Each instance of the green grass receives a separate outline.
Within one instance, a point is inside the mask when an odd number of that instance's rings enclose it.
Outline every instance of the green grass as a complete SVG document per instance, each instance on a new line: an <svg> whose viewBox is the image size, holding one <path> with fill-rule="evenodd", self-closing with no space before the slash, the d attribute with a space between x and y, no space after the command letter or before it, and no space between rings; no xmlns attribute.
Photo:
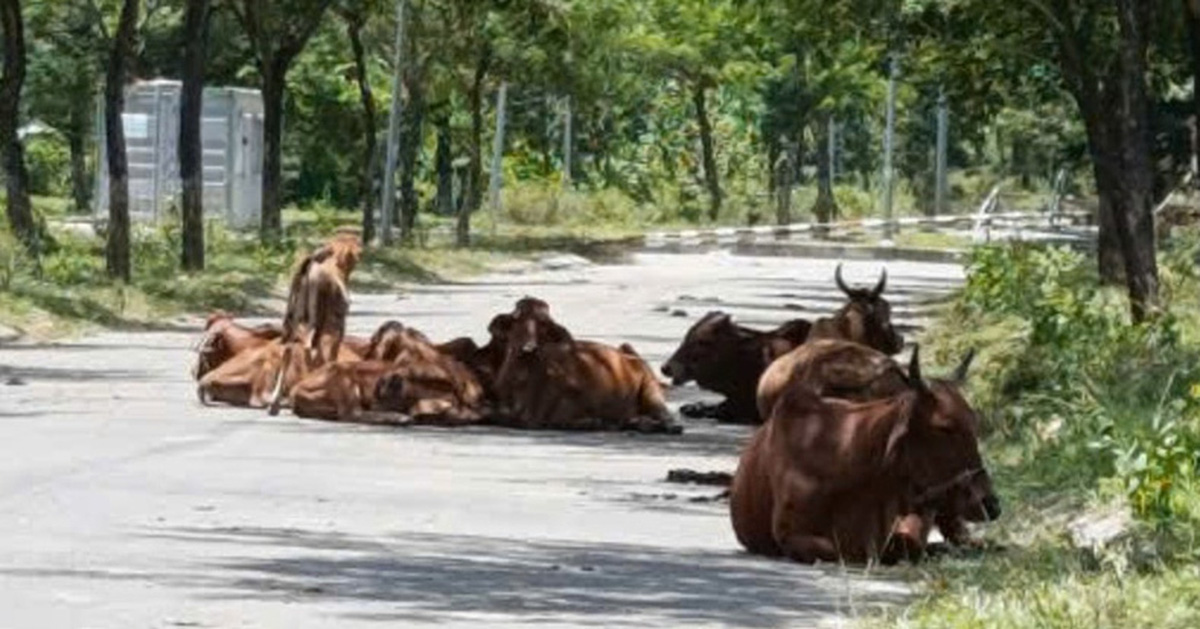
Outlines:
<svg viewBox="0 0 1200 629"><path fill-rule="evenodd" d="M1023 246L987 248L974 252L966 289L921 341L935 364L951 366L968 346L982 349L968 390L985 423L984 453L1006 509L1004 518L986 528L987 540L1005 549L967 558L937 560L901 571L915 583L918 595L912 605L862 620L868 627L1049 629L1084 628L1182 628L1200 626L1200 547L1195 543L1200 527L1200 310L1197 306L1200 278L1195 267L1200 241L1193 237L1167 244L1160 259L1166 310L1158 320L1142 326L1129 325L1122 290L1097 285L1091 260L1064 250ZM1084 514L1127 512L1132 522L1125 534L1105 549L1077 549L1070 540L1070 524Z"/></svg>
<svg viewBox="0 0 1200 629"><path fill-rule="evenodd" d="M184 273L179 266L180 239L177 225L136 226L132 246L134 276L128 285L110 282L104 274L104 241L68 230L53 230L57 249L43 256L38 269L7 232L0 230L0 323L39 339L75 334L91 327L144 328L168 325L179 315L221 309L237 313L263 313L285 296L287 276L301 253L313 248L339 227L358 223L356 213L322 208L307 211L287 210L287 236L279 245L261 246L254 234L237 234L213 224L206 229L206 269L200 273ZM606 248L614 248L612 237L590 238L563 229L529 230L503 230L494 237L479 230L473 247L455 248L446 234L406 246L369 249L354 276L352 288L358 291L386 291L403 282L429 283L451 281L479 274L502 263L530 259L548 251L570 251L587 255L602 255Z"/></svg>

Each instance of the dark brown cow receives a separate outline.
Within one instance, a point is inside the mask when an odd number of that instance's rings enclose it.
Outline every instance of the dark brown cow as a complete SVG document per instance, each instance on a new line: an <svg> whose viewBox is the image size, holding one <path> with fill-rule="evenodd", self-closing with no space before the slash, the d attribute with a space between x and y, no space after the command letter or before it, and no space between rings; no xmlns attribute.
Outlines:
<svg viewBox="0 0 1200 629"><path fill-rule="evenodd" d="M282 331L280 326L273 324L263 324L251 327L237 323L230 314L223 311L216 311L207 317L203 335L196 347L198 355L197 364L194 370L194 377L198 380L236 355L248 350L264 346L271 341L280 338Z"/></svg>
<svg viewBox="0 0 1200 629"><path fill-rule="evenodd" d="M922 556L929 527L941 509L953 508L959 517L974 521L987 521L999 516L1001 510L978 450L977 417L956 386L943 382L928 383L921 378L918 351L914 351L907 389L891 397L862 403L820 396L810 385L790 386L780 395L768 418L744 450L730 492L731 521L739 541L750 552L773 556L783 555L800 562L829 561L862 562L877 559L887 563Z"/></svg>
<svg viewBox="0 0 1200 629"><path fill-rule="evenodd" d="M245 350L204 375L199 381L197 393L202 403L218 402L235 406L265 408L270 404L272 390L279 381L287 391L317 366L310 361L307 353L300 351L301 357L290 361L286 369L281 369L285 352L280 338L261 346ZM361 358L343 345L338 356L339 362L357 362Z"/></svg>
<svg viewBox="0 0 1200 629"><path fill-rule="evenodd" d="M771 331L758 331L734 323L730 315L717 311L708 313L690 328L680 346L662 366L661 371L676 387L694 380L702 388L724 395L726 399L716 406L701 403L688 405L680 409L683 414L694 417L714 417L722 421L745 423L760 423L761 419L755 403L757 386L761 375L774 360L804 342L812 324L802 319L790 321Z"/></svg>
<svg viewBox="0 0 1200 629"><path fill-rule="evenodd" d="M287 394L283 387L283 375L292 360L294 341L300 341L300 347L308 355L305 359L311 366L334 362L340 354L349 306L348 284L350 275L361 257L361 244L357 236L350 234L339 234L328 243L304 259L293 274L283 325L283 339L285 346L280 374L276 381L268 410L271 415L277 414L282 397Z"/></svg>
<svg viewBox="0 0 1200 629"><path fill-rule="evenodd" d="M629 346L621 349L593 342L574 340L570 333L549 316L549 307L541 300L526 298L518 302L507 331L507 343L504 360L494 384L501 400L503 417L498 422L521 428L548 428L578 430L631 430L678 433L682 431L667 409L662 388L651 370Z"/></svg>
<svg viewBox="0 0 1200 629"><path fill-rule="evenodd" d="M842 277L842 265L839 264L835 273L836 284L848 298L849 302L831 317L821 318L814 322L808 339L842 339L868 346L890 355L895 355L903 349L903 338L892 325L890 304L882 297L887 281L887 273L885 268L876 286L870 289L848 287Z"/></svg>

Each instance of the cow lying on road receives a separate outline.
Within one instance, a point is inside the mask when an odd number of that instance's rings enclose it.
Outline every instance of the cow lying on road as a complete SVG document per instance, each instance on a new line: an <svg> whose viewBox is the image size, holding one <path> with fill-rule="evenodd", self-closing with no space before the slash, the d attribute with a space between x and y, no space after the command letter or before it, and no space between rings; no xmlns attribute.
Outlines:
<svg viewBox="0 0 1200 629"><path fill-rule="evenodd" d="M521 428L547 428L577 430L631 430L678 433L682 430L668 411L662 387L647 364L627 345L617 348L594 342L575 340L568 331L550 317L548 305L539 299L526 298L519 301L510 318L501 321L493 332L506 340L503 363L496 377L495 388L502 406L498 422Z"/></svg>
<svg viewBox="0 0 1200 629"><path fill-rule="evenodd" d="M279 325L266 324L250 327L237 323L230 314L223 311L215 311L207 317L203 335L196 347L198 356L194 376L198 381L208 373L244 351L264 346L282 335L282 329Z"/></svg>
<svg viewBox="0 0 1200 629"><path fill-rule="evenodd" d="M926 382L921 376L918 353L915 349L903 390L887 397L861 402L825 397L809 382L791 382L778 395L766 421L744 450L730 491L731 521L740 543L750 552L773 556L783 555L800 562L879 560L889 564L904 558L917 559L923 554L929 530L939 515L984 522L998 516L1001 510L978 450L976 415L952 381Z"/></svg>
<svg viewBox="0 0 1200 629"><path fill-rule="evenodd" d="M281 369L285 350L281 339L276 339L261 346L245 350L204 375L198 383L198 395L202 403L218 402L235 406L258 408L266 408L271 400L271 395L277 384L283 391L287 391L316 367L305 352L300 351L301 357L290 361L286 370ZM361 358L347 347L343 346L338 356L338 361L355 362Z"/></svg>
<svg viewBox="0 0 1200 629"><path fill-rule="evenodd" d="M478 399L464 399L461 392L467 386L450 378L436 365L414 360L401 364L376 360L367 360L353 363L331 363L323 366L297 383L292 392L293 412L300 417L342 421L404 425L416 424L461 425L477 422L483 418L478 409Z"/></svg>
<svg viewBox="0 0 1200 629"><path fill-rule="evenodd" d="M693 380L702 388L724 395L726 399L716 406L701 403L683 406L681 412L690 417L712 417L724 422L747 423L760 423L761 419L755 403L757 386L760 376L774 360L804 342L812 324L802 319L790 321L773 330L763 332L735 324L730 315L717 311L708 313L690 328L680 346L660 369L677 387Z"/></svg>

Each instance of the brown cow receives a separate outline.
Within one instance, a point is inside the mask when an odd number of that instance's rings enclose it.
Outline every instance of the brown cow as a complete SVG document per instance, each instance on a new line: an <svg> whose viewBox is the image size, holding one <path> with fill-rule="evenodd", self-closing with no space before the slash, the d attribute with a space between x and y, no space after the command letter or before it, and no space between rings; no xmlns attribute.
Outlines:
<svg viewBox="0 0 1200 629"><path fill-rule="evenodd" d="M842 279L842 265L838 264L835 274L836 284L849 299L848 303L831 317L821 318L814 322L808 336L809 339L842 339L862 344L893 356L903 350L903 338L892 325L890 304L882 297L887 281L887 273L885 268L876 286L870 289L850 288Z"/></svg>
<svg viewBox="0 0 1200 629"><path fill-rule="evenodd" d="M282 381L284 388L288 390L316 367L309 359L309 354L300 351L301 359L290 361L286 370L281 368L285 351L280 339L276 339L264 345L241 352L208 373L200 379L197 392L202 403L219 402L235 406L262 408L268 407L272 390L278 381ZM337 359L342 362L356 362L361 358L343 346Z"/></svg>
<svg viewBox="0 0 1200 629"><path fill-rule="evenodd" d="M223 311L215 311L207 317L203 335L196 347L198 358L193 375L198 380L236 355L250 349L261 347L283 335L280 326L273 324L263 324L253 327L242 325L233 320L233 316Z"/></svg>
<svg viewBox="0 0 1200 629"><path fill-rule="evenodd" d="M672 385L679 386L694 380L701 388L722 394L726 399L716 406L700 403L681 406L682 414L694 417L713 417L722 421L745 423L760 423L761 419L755 403L757 386L761 375L776 358L792 350L806 339L811 323L801 319L790 321L771 331L758 331L734 323L730 315L717 311L708 313L690 328L680 346L661 368L662 374L672 379Z"/></svg>
<svg viewBox="0 0 1200 629"><path fill-rule="evenodd" d="M775 361L761 377L758 392L758 411L768 417L783 390L790 387L808 387L821 397L863 402L888 398L902 393L910 388L910 377L892 358L878 351L856 343L837 340L817 340L805 344ZM954 505L945 505L936 515L936 524L948 542L955 545L971 545L973 542ZM962 387L975 354L972 350L965 356L949 380L931 380L931 387Z"/></svg>
<svg viewBox="0 0 1200 629"><path fill-rule="evenodd" d="M268 411L273 415L277 414L285 392L283 388L283 374L289 367L293 352L293 341L299 341L310 365L318 365L334 362L339 353L345 332L345 324L349 306L348 285L349 277L361 256L361 244L357 236L350 234L339 234L324 246L303 259L293 275L283 325L284 354L281 363L282 367L276 380Z"/></svg>
<svg viewBox="0 0 1200 629"><path fill-rule="evenodd" d="M335 363L322 366L295 385L292 393L293 411L297 416L329 420L404 425L418 424L461 425L478 422L483 416L478 412L478 399L464 399L460 392L462 386L446 376L436 365L424 364L417 360L401 364L375 360L353 363Z"/></svg>
<svg viewBox="0 0 1200 629"><path fill-rule="evenodd" d="M730 504L732 524L740 543L752 553L774 556L783 555L800 562L829 561L862 562L877 559L890 564L903 558L918 559L924 550L928 530L939 509L952 507L960 517L977 522L998 518L1001 509L978 450L977 417L956 386L942 382L926 383L920 375L919 352L914 351L907 389L890 397L863 403L824 397L808 385L790 386L779 397L768 418L744 450L731 489Z"/></svg>
<svg viewBox="0 0 1200 629"><path fill-rule="evenodd" d="M485 392L474 372L457 359L438 348L422 333L397 321L387 321L372 336L368 355L370 359L382 361L412 371L409 377L421 380L422 386L434 386L430 382L444 382L453 392L458 404L479 411L485 406ZM420 387L405 391L405 395L412 397Z"/></svg>
<svg viewBox="0 0 1200 629"><path fill-rule="evenodd" d="M549 316L549 307L541 300L526 298L518 302L508 330L505 357L495 383L505 414L499 423L524 428L549 428L583 430L629 429L650 432L678 433L682 431L667 409L661 386L648 366L628 347L620 349L593 342L576 340Z"/></svg>

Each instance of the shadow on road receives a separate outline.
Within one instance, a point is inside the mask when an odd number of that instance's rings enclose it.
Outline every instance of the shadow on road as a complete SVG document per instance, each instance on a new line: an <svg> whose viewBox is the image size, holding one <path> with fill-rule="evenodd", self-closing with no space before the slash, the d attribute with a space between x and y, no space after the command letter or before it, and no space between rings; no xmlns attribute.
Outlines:
<svg viewBox="0 0 1200 629"><path fill-rule="evenodd" d="M304 600L329 603L380 602L394 604L394 610L349 613L353 618L386 622L437 621L448 615L481 614L507 616L521 623L568 620L584 624L713 623L746 627L775 627L788 620L813 619L898 600L898 589L846 597L847 576L739 554L691 550L670 550L626 544L539 542L476 536L407 533L379 539L297 529L184 527L146 534L185 543L218 545L226 550L207 553L215 558L205 564L210 598L242 600Z"/></svg>

